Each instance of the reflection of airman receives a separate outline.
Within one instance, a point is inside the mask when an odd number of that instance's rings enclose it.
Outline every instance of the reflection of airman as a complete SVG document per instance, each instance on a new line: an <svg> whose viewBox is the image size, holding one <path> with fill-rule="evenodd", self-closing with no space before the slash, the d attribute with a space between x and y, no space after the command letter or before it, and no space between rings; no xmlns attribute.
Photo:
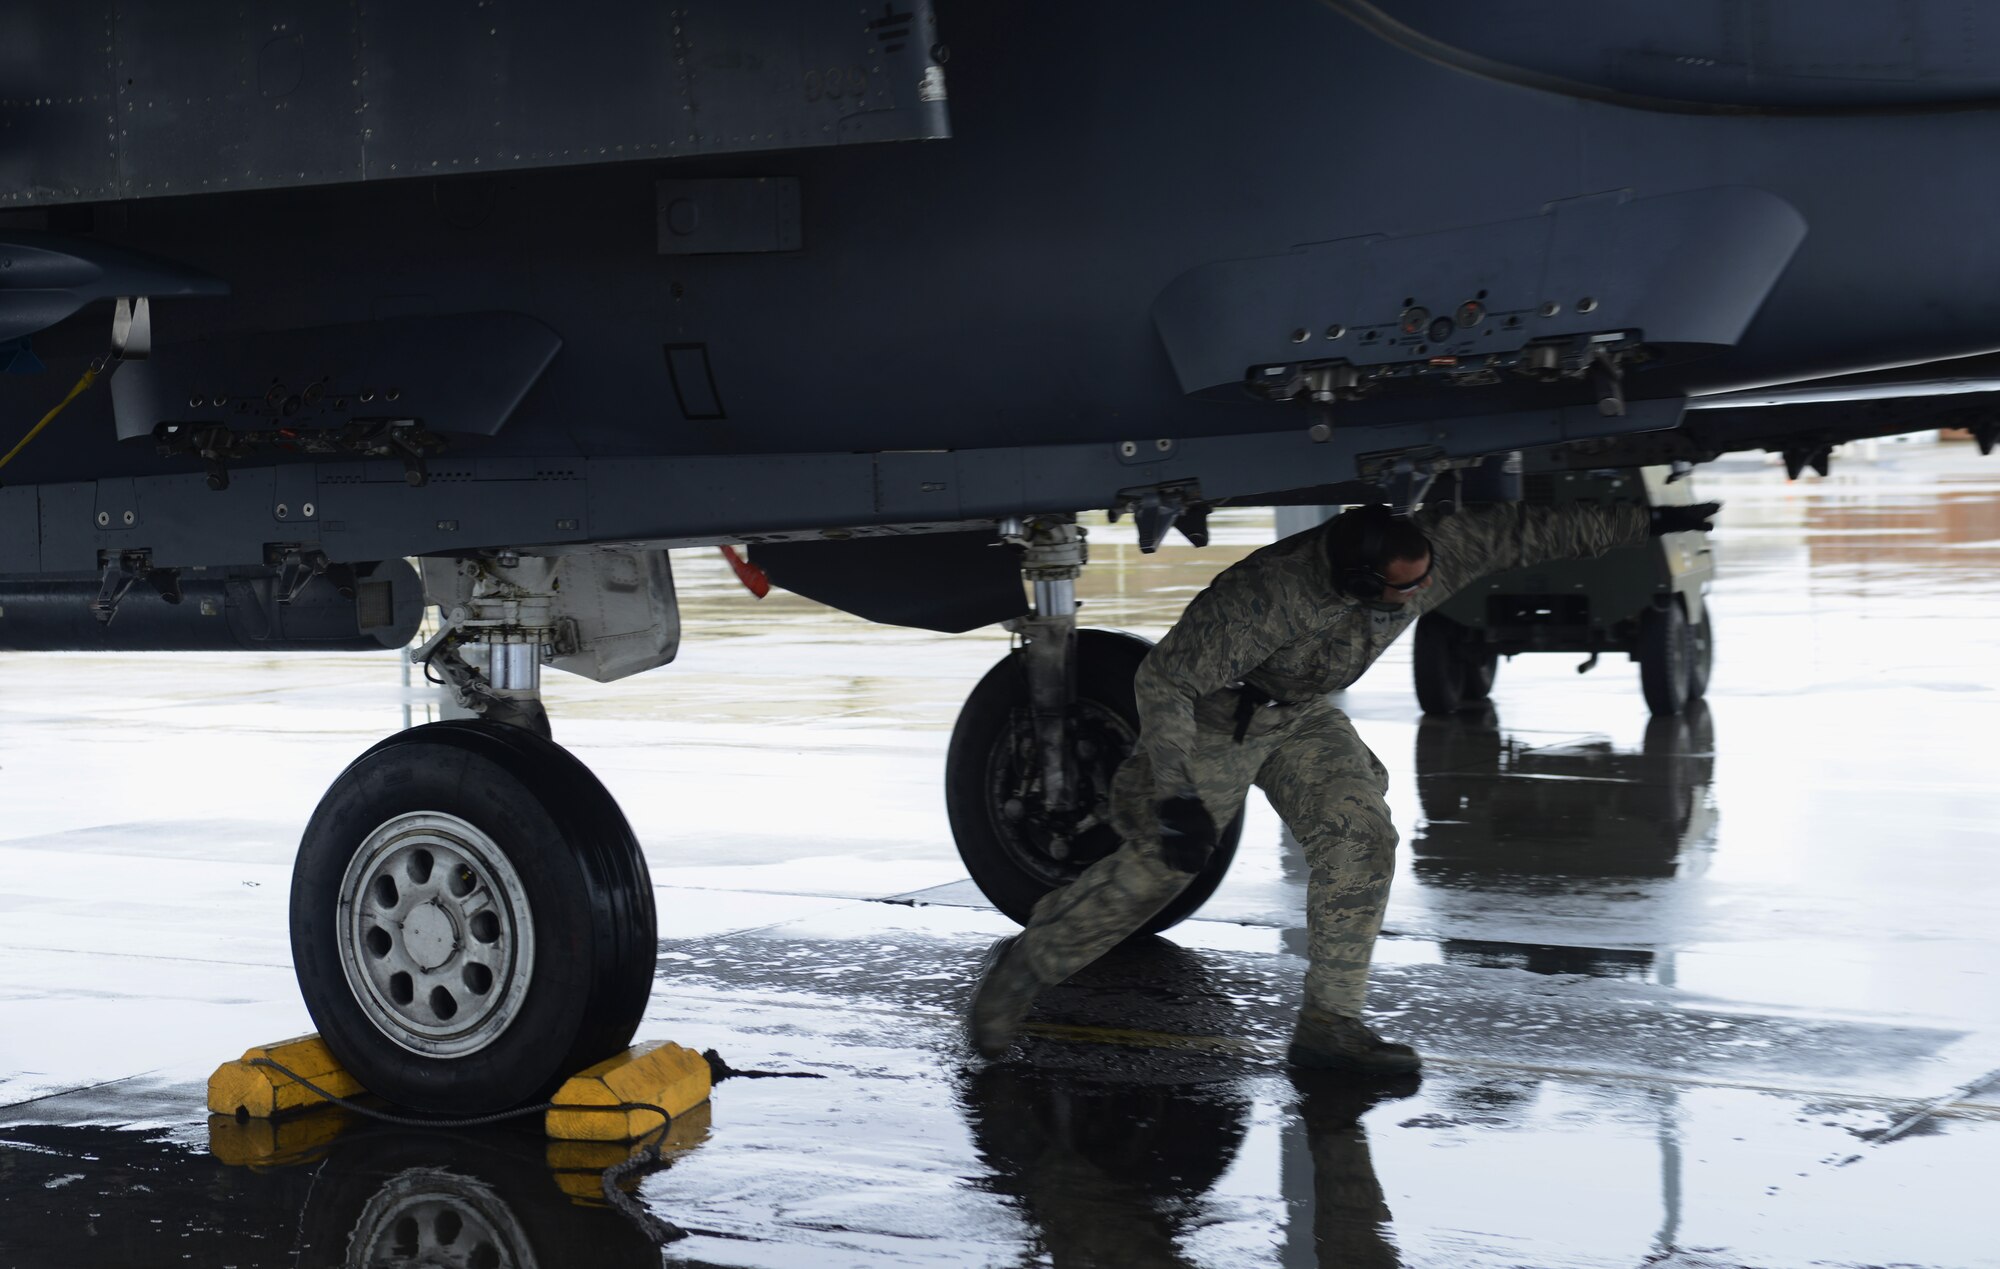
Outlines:
<svg viewBox="0 0 2000 1269"><path fill-rule="evenodd" d="M1180 1253L1176 1240L1200 1217L1199 1200L1230 1167L1246 1134L1251 1101L1227 1081L1159 1085L1006 1066L991 1066L969 1073L964 1093L968 1118L980 1154L994 1172L993 1189L1017 1200L1041 1252L1056 1266L1142 1266L1169 1269L1194 1263Z"/></svg>
<svg viewBox="0 0 2000 1269"><path fill-rule="evenodd" d="M1415 1077L1358 1087L1334 1074L1308 1070L1294 1072L1301 1117L1312 1162L1312 1228L1317 1264L1345 1269L1393 1269L1403 1263L1390 1234L1391 1213L1374 1167L1362 1116L1377 1103L1409 1095L1415 1090Z"/></svg>
<svg viewBox="0 0 2000 1269"><path fill-rule="evenodd" d="M1017 1201L1039 1252L1054 1266L1139 1266L1168 1269L1195 1263L1181 1250L1180 1239L1204 1222L1203 1199L1234 1162L1247 1132L1253 1103L1230 1079L1159 1083L1119 1076L994 1065L968 1073L962 1096L979 1154L993 1170L992 1189ZM1401 1263L1390 1233L1391 1214L1374 1169L1362 1116L1376 1104L1414 1092L1415 1078L1359 1086L1335 1074L1302 1070L1293 1074L1312 1182L1310 1202L1310 1238L1317 1264L1354 1269L1389 1269Z"/></svg>
<svg viewBox="0 0 2000 1269"><path fill-rule="evenodd" d="M1575 502L1553 506L1504 505L1396 519L1383 507L1358 507L1324 525L1264 547L1221 573L1145 660L1135 682L1142 726L1138 749L1117 774L1111 808L1125 845L1040 901L1025 932L994 949L972 1004L973 1042L988 1056L1003 1052L1037 993L1103 954L1163 907L1205 866L1220 824L1235 817L1251 784L1261 787L1304 848L1311 871L1308 893L1309 964L1303 1009L1289 1055L1295 1064L1389 1074L1416 1071L1419 1059L1408 1046L1386 1043L1360 1020L1369 963L1387 899L1396 836L1385 800L1387 772L1325 696L1354 682L1402 631L1452 593L1487 573L1555 559L1586 557L1643 541L1647 534L1709 528L1716 504L1652 508Z"/></svg>

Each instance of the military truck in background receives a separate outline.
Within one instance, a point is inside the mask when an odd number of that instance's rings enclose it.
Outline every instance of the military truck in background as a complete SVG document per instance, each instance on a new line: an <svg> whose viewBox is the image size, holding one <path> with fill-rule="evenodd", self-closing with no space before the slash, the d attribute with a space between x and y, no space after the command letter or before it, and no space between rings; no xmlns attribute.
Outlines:
<svg viewBox="0 0 2000 1269"><path fill-rule="evenodd" d="M1412 663L1416 694L1425 714L1449 714L1486 700L1492 689L1500 658L1531 652L1585 653L1589 658L1579 670L1594 668L1604 653L1624 653L1638 663L1643 697L1654 715L1673 716L1706 694L1713 659L1714 633L1706 593L1714 572L1714 554L1706 534L1674 533L1592 559L1557 562L1505 571L1475 582L1420 619L1415 629ZM1531 454L1522 472L1520 496L1527 503L1545 505L1584 501L1679 505L1696 501L1686 470L1665 466L1617 470L1540 470Z"/></svg>

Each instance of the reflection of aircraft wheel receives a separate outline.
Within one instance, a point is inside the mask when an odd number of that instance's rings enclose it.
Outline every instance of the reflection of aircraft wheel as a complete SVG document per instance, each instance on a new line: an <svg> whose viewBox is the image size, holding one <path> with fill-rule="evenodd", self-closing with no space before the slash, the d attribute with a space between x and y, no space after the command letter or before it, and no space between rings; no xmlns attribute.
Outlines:
<svg viewBox="0 0 2000 1269"><path fill-rule="evenodd" d="M1690 701L1704 699L1709 682L1713 663L1714 641L1712 612L1705 602L1701 621L1689 624L1690 653L1687 696Z"/></svg>
<svg viewBox="0 0 2000 1269"><path fill-rule="evenodd" d="M1414 685L1422 711L1435 715L1452 714L1468 704L1487 700L1497 671L1497 653L1484 645L1473 630L1438 612L1424 615L1417 623L1412 658Z"/></svg>
<svg viewBox="0 0 2000 1269"><path fill-rule="evenodd" d="M1648 608L1641 614L1638 647L1642 694L1655 715L1674 715L1681 711L1689 698L1691 646L1688 623L1678 603L1671 602L1664 608Z"/></svg>
<svg viewBox="0 0 2000 1269"><path fill-rule="evenodd" d="M349 1263L371 1265L405 1262L414 1265L533 1265L535 1261L525 1233L505 1203L486 1186L442 1169L411 1169L392 1177L364 1208L350 1235Z"/></svg>
<svg viewBox="0 0 2000 1269"><path fill-rule="evenodd" d="M438 1266L522 1269L578 1264L613 1266L659 1265L658 1248L624 1217L599 1205L581 1206L566 1200L544 1160L546 1142L538 1135L489 1130L465 1134L428 1129L366 1130L335 1143L307 1199L300 1221L306 1263L351 1266Z"/></svg>
<svg viewBox="0 0 2000 1269"><path fill-rule="evenodd" d="M566 750L525 729L483 721L451 721L407 730L372 747L336 778L305 829L290 894L295 968L308 1009L331 1051L365 1088L396 1102L436 1113L478 1114L535 1100L575 1071L629 1044L650 994L655 961L655 912L646 863L623 816L598 780Z"/></svg>
<svg viewBox="0 0 2000 1269"><path fill-rule="evenodd" d="M1077 631L1075 659L1077 689L1072 738L1078 783L1077 811L1051 814L1040 803L1037 756L1020 653L999 662L978 684L963 707L950 742L946 776L947 812L962 860L982 893L1007 916L1025 924L1036 901L1118 848L1122 840L1108 821L1108 799L1114 774L1133 748L1139 727L1132 679L1151 644L1130 634L1088 629ZM1241 814L1222 830L1221 841L1210 862L1188 887L1141 930L1153 933L1172 926L1195 911L1213 893L1233 859L1242 826Z"/></svg>

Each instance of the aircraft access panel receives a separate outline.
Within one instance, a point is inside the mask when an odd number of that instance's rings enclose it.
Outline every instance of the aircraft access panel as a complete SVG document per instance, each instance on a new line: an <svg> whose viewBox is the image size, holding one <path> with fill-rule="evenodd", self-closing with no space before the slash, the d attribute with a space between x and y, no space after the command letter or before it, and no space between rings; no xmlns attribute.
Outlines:
<svg viewBox="0 0 2000 1269"><path fill-rule="evenodd" d="M91 202L697 155L781 150L949 136L942 48L928 0L864 6L788 0L751 4L712 0L668 6L632 0L590 5L587 20L570 6L499 0L452 4L238 3L133 0L97 5L31 0L0 16L0 134L6 137L0 206Z"/></svg>

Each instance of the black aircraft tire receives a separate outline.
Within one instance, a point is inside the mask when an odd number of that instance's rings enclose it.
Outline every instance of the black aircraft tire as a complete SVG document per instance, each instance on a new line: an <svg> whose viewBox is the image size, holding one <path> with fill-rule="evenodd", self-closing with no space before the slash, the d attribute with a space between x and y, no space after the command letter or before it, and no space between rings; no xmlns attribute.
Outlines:
<svg viewBox="0 0 2000 1269"><path fill-rule="evenodd" d="M1466 705L1469 699L1466 691L1469 675L1467 664L1461 650L1465 642L1465 627L1437 612L1421 617L1416 625L1412 658L1413 680L1418 701L1424 713L1439 716L1454 714Z"/></svg>
<svg viewBox="0 0 2000 1269"><path fill-rule="evenodd" d="M1691 651L1688 624L1679 604L1671 603L1663 608L1648 608L1641 614L1638 647L1641 685L1644 698L1653 714L1663 716L1679 714L1688 702L1690 677L1689 664Z"/></svg>
<svg viewBox="0 0 2000 1269"><path fill-rule="evenodd" d="M1689 624L1690 649L1687 698L1690 702L1705 698L1712 672L1714 649L1714 630L1711 610L1704 601L1702 620Z"/></svg>
<svg viewBox="0 0 2000 1269"><path fill-rule="evenodd" d="M1025 926L1037 901L1119 846L1120 838L1107 823L1078 834L1072 857L1058 862L1046 853L1047 834L1006 814L1004 789L1017 781L1020 728L1031 726L1027 719L1028 691L1018 651L995 665L969 695L955 726L947 755L946 794L948 816L962 861L981 892L1003 913ZM1079 756L1078 768L1088 790L1100 802L1108 793L1110 778L1131 748L1140 726L1132 680L1151 643L1135 636L1113 631L1077 631L1077 738L1092 747L1089 757ZM1180 894L1141 928L1134 937L1167 929L1192 914L1211 896L1232 863L1244 823L1241 813L1224 828L1209 863Z"/></svg>
<svg viewBox="0 0 2000 1269"><path fill-rule="evenodd" d="M291 937L296 973L308 1010L331 1052L364 1087L390 1101L431 1114L486 1114L543 1098L567 1076L629 1044L651 992L656 956L656 916L646 861L623 815L596 777L566 750L525 729L481 720L434 723L389 737L356 759L333 783L308 824L298 853L291 892Z"/></svg>

